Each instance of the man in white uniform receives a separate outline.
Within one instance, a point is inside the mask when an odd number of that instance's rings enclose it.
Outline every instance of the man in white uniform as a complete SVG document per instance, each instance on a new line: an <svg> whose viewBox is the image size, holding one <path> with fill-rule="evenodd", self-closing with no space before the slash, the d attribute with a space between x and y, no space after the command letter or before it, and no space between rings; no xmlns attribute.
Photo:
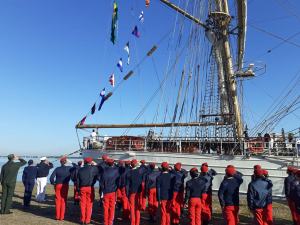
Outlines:
<svg viewBox="0 0 300 225"><path fill-rule="evenodd" d="M49 162L46 158L47 157L43 157L39 159L42 161L38 164L37 165L38 169L37 174L37 188L36 201L39 202L45 201L45 193L47 181L47 177L49 174L49 170L53 168L53 164Z"/></svg>
<svg viewBox="0 0 300 225"><path fill-rule="evenodd" d="M90 143L96 142L96 133L94 129L93 128L93 132L90 134L91 140L90 138Z"/></svg>

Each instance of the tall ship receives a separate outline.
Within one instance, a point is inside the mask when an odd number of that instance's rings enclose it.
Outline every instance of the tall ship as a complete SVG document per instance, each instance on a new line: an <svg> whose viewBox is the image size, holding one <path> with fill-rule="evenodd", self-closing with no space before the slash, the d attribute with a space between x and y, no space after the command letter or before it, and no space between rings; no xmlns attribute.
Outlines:
<svg viewBox="0 0 300 225"><path fill-rule="evenodd" d="M285 98L277 99L261 119L249 121L249 116L253 113L247 102L251 96L245 96L244 84L265 74L267 66L263 61L245 61L247 21L247 0L170 1L159 0L159 6L172 11L174 17L164 33L152 29L147 31L146 22L142 23L148 7L151 7L151 2L147 0L144 10L140 13L138 3L131 0L131 9L133 25L133 31L125 49L118 47L125 55L114 71L122 70L119 80L112 74L108 88L103 90L91 110L76 126L82 158L92 157L96 162L100 162L104 154L116 160L145 160L159 165L165 160L172 166L181 161L183 168L199 167L205 162L219 173L213 181L213 190L217 190L224 176L227 165L234 165L236 169L244 175L244 182L239 191L245 194L253 172L253 166L258 164L268 171L274 184L273 196L280 198L284 196L283 180L286 176L286 170L288 166L299 168L300 143L298 139L299 128L289 131L275 132L276 126L287 116L294 112L298 107L299 93L297 89L288 87L289 91ZM107 120L105 115L101 115L101 123L88 124L88 118L96 112L101 114L108 101L114 101L112 110L118 110L119 105L133 109L129 115L122 115L122 122L118 124ZM115 36L121 23L117 0L112 3L110 22L111 26L110 41L117 46L120 42L120 35ZM133 96L143 92L140 85L131 85L132 80L138 80L134 84L139 84L140 79L158 80L155 86L152 81L146 89L148 100L142 94L140 108L135 106L137 101L132 101ZM147 52L137 53L137 44L140 34L143 35ZM121 86L131 90L132 96L123 96L118 92ZM156 60L165 61L163 71L156 71ZM147 35L157 37L157 43L150 46ZM123 118L131 118L134 114L133 121L124 122ZM148 68L151 63L155 70L148 72ZM131 62L135 51L136 64ZM158 52L162 47L166 53ZM294 78L291 83L299 82ZM147 17L149 21L155 19Z"/></svg>

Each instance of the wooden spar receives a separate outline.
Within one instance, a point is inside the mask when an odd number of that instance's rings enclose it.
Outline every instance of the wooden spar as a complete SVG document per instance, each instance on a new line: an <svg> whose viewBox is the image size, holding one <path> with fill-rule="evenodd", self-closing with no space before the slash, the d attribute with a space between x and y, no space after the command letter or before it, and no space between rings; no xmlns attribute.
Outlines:
<svg viewBox="0 0 300 225"><path fill-rule="evenodd" d="M96 128L94 129L103 128L135 128L154 127L172 127L172 125L173 124L173 126L213 126L218 124L219 125L225 125L225 123L201 123L193 122L195 123L157 123L139 124L101 124L103 125L97 124L78 125L77 124L75 128L81 129L82 128Z"/></svg>
<svg viewBox="0 0 300 225"><path fill-rule="evenodd" d="M223 37L225 57L226 61L227 73L229 77L230 83L230 90L231 94L230 94L233 100L233 105L236 122L237 128L238 137L242 137L243 135L243 124L241 119L240 110L237 93L236 86L236 81L235 81L233 68L232 59L228 38L228 34L226 29L224 27L223 32ZM223 1L223 6L225 14L229 14L228 5L227 0L221 0Z"/></svg>
<svg viewBox="0 0 300 225"><path fill-rule="evenodd" d="M206 25L202 22L191 15L187 13L183 10L171 3L166 0L159 0L163 3L167 5L177 11L191 20L195 22L201 26L205 28L210 29L209 26Z"/></svg>

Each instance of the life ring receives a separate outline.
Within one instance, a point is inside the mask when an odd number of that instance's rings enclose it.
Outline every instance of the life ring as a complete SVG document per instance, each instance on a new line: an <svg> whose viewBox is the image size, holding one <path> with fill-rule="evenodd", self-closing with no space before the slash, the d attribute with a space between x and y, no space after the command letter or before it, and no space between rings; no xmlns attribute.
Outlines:
<svg viewBox="0 0 300 225"><path fill-rule="evenodd" d="M135 139L133 142L134 148L140 149L143 148L144 144L144 141L141 139Z"/></svg>
<svg viewBox="0 0 300 225"><path fill-rule="evenodd" d="M251 151L256 152L261 152L263 149L263 144L261 140L255 139L256 140L252 140L249 144L249 147ZM256 146L253 146L254 145ZM258 145L260 146L257 146Z"/></svg>
<svg viewBox="0 0 300 225"><path fill-rule="evenodd" d="M114 143L112 138L109 138L106 143L106 147L110 148L114 146L113 145Z"/></svg>

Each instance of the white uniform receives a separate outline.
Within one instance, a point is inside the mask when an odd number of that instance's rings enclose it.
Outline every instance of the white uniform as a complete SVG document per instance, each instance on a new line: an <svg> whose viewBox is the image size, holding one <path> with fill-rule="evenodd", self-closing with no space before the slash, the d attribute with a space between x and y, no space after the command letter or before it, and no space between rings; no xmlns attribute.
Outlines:
<svg viewBox="0 0 300 225"><path fill-rule="evenodd" d="M92 132L90 135L91 139L90 140L91 143L96 142L96 132Z"/></svg>
<svg viewBox="0 0 300 225"><path fill-rule="evenodd" d="M47 181L47 177L40 177L36 179L38 180L37 181L36 185L37 183L36 197L36 201L38 202L45 201L45 194Z"/></svg>

